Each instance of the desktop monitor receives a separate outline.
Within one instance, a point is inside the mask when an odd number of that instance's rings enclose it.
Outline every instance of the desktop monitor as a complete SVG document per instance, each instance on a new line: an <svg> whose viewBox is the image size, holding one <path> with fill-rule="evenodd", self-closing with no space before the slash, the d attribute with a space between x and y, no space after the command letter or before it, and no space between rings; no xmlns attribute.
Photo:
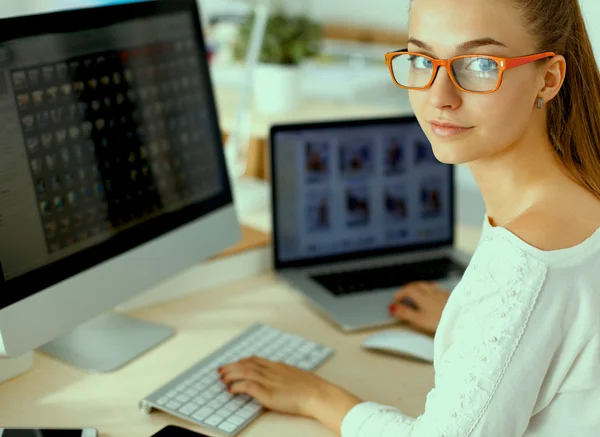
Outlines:
<svg viewBox="0 0 600 437"><path fill-rule="evenodd" d="M231 246L241 238L225 161L196 0L147 1L0 19L0 268L0 357L17 357L37 348L77 366L98 371L114 370L170 336L173 330L116 314L110 310L175 274Z"/></svg>

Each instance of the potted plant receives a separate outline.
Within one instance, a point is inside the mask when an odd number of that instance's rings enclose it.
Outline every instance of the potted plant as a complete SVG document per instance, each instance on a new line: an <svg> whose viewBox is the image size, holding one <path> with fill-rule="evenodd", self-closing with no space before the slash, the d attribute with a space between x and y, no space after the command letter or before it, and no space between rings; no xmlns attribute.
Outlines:
<svg viewBox="0 0 600 437"><path fill-rule="evenodd" d="M259 58L259 62L254 71L254 100L256 108L264 113L273 113L289 111L295 107L298 99L298 92L301 87L299 74L301 65L305 60L318 55L322 49L323 33L321 25L305 16L289 16L280 8L269 15ZM236 60L243 61L246 56L256 14L252 13L240 24L239 32L234 45L234 56Z"/></svg>

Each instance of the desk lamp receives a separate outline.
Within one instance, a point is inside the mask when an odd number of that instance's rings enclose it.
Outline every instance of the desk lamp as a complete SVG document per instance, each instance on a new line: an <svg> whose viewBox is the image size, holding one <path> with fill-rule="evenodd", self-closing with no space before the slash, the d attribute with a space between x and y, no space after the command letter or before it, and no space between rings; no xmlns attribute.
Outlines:
<svg viewBox="0 0 600 437"><path fill-rule="evenodd" d="M235 128L229 137L225 146L225 153L227 161L227 165L236 207L239 213L248 212L249 209L262 209L268 199L268 189L266 183L246 176L248 147L250 140L251 118L252 114L251 103L251 98L253 87L253 74L260 57L260 52L263 44L269 13L269 0L260 0L255 3L253 9L255 16L251 38L246 59L246 66L245 79L242 85L238 104Z"/></svg>

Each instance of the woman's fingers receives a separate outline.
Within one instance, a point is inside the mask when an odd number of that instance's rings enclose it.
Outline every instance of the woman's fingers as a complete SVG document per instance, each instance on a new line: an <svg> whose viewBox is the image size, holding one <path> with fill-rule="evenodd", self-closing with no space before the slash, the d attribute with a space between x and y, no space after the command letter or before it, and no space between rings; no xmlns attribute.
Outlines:
<svg viewBox="0 0 600 437"><path fill-rule="evenodd" d="M394 300L398 300L408 294L413 293L421 288L422 282L413 282L406 284L403 286L396 292Z"/></svg>
<svg viewBox="0 0 600 437"><path fill-rule="evenodd" d="M237 381L246 381L265 382L266 378L261 372L255 369L249 368L235 368L231 370L222 374L221 379L224 384L229 385Z"/></svg>
<svg viewBox="0 0 600 437"><path fill-rule="evenodd" d="M408 300L413 302L418 306L422 304L426 294L425 292L427 285L426 283L416 282L407 285L395 294L393 304L400 305L404 301Z"/></svg>
<svg viewBox="0 0 600 437"><path fill-rule="evenodd" d="M238 381L255 381L260 383L266 381L265 368L258 365L256 360L250 359L246 359L236 363L230 364L223 367L219 370L222 382L228 385Z"/></svg>
<svg viewBox="0 0 600 437"><path fill-rule="evenodd" d="M432 282L419 282L415 283L415 288L425 295L430 294L436 290L436 284Z"/></svg>
<svg viewBox="0 0 600 437"><path fill-rule="evenodd" d="M233 383L229 388L228 391L233 394L244 394L249 396L257 400L261 404L265 405L268 401L270 394L269 390L259 383L255 381L244 380Z"/></svg>
<svg viewBox="0 0 600 437"><path fill-rule="evenodd" d="M250 357L242 359L238 361L233 363L227 364L219 368L219 372L229 370L233 367L242 365L243 366L252 366L261 369L266 369L272 366L273 362L257 356L250 356Z"/></svg>
<svg viewBox="0 0 600 437"><path fill-rule="evenodd" d="M250 363L255 363L258 367L263 368L269 368L273 366L274 362L258 356L252 356L247 359Z"/></svg>
<svg viewBox="0 0 600 437"><path fill-rule="evenodd" d="M406 322L410 324L416 325L420 324L422 320L422 316L420 312L408 306L404 305L397 305L393 314L395 317L401 321Z"/></svg>

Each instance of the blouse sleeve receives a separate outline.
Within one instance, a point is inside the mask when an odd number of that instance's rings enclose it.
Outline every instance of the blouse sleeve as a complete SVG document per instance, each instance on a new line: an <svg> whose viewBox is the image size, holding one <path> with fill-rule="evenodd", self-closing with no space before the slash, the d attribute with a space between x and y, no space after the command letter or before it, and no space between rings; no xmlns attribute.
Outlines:
<svg viewBox="0 0 600 437"><path fill-rule="evenodd" d="M534 406L547 371L560 342L559 323L552 323L546 311L536 308L543 291L547 272L546 264L527 254L504 239L487 237L479 246L461 282L453 292L446 307L436 335L435 374L435 387L427 396L424 414L415 419L407 416L397 409L372 402L365 402L354 407L342 421L341 437L522 437L533 414Z"/></svg>

